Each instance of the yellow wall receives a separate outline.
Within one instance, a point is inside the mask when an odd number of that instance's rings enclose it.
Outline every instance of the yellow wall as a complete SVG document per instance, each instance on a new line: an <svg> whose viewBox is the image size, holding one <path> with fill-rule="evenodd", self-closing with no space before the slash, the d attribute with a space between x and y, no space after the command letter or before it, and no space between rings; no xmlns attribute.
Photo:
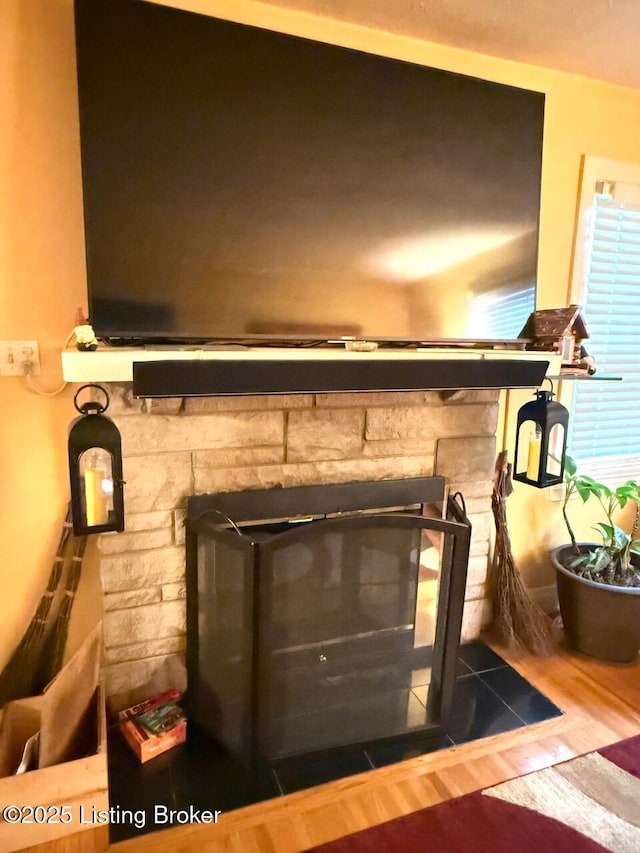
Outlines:
<svg viewBox="0 0 640 853"><path fill-rule="evenodd" d="M40 342L44 385L52 389L60 383L59 350L74 322L75 308L85 302L81 192L78 164L79 146L75 96L71 3L28 0L4 0L0 5L0 226L0 339L36 339ZM29 392L20 378L1 378L0 383L0 569L2 580L0 596L0 664L23 632L46 582L67 500L65 452L67 426L72 410L70 391L50 400Z"/></svg>
<svg viewBox="0 0 640 853"><path fill-rule="evenodd" d="M60 380L58 350L74 322L76 307L86 304L78 131L71 0L2 0L0 7L0 221L0 339L26 338L39 340L43 361L42 385L53 388ZM541 226L539 307L563 304L567 295L580 159L584 152L628 161L640 160L640 92L594 82L582 78L482 56L240 0L184 0L181 7L253 23L546 92L547 96ZM3 377L0 381L0 468L2 504L0 511L0 567L3 593L0 597L0 666L19 638L43 589L67 496L65 449L67 425L73 414L70 389L55 398L40 398L28 390L21 379ZM548 509L547 499L529 489L514 496L525 518Z"/></svg>

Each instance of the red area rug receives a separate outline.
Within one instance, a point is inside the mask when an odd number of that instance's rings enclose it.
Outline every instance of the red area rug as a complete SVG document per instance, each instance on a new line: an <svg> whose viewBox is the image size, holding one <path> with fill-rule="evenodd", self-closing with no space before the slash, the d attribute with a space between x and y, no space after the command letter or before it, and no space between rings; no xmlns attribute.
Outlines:
<svg viewBox="0 0 640 853"><path fill-rule="evenodd" d="M640 853L640 735L606 748L476 793L457 798L312 849L309 853L411 853L418 850L427 853L586 853L590 851L611 851L615 853Z"/></svg>

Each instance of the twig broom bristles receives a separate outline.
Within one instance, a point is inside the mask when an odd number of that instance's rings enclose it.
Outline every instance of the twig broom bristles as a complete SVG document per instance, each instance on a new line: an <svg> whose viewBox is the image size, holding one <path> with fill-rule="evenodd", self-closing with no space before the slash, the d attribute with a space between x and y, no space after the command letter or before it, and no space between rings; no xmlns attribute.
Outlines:
<svg viewBox="0 0 640 853"><path fill-rule="evenodd" d="M495 471L492 505L496 530L496 538L492 564L491 583L493 610L493 627L498 639L509 648L524 649L535 655L549 655L555 650L551 620L530 598L514 560L507 523L506 500L513 490L511 479L511 465L507 460L507 451L503 451L498 455Z"/></svg>

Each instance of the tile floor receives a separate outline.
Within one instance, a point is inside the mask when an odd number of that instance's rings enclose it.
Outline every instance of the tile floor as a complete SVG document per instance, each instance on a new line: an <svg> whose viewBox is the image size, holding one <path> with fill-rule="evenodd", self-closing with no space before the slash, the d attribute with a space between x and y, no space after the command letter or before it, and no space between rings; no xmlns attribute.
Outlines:
<svg viewBox="0 0 640 853"><path fill-rule="evenodd" d="M109 771L110 803L119 815L130 809L139 819L124 817L121 823L111 823L110 831L113 842L167 826L156 822L156 804L178 811L190 808L229 811L239 807L451 746L524 726L560 715L560 710L487 647L479 642L460 647L453 717L446 736L418 738L414 735L400 741L309 760L287 759L261 775L247 770L203 734L191 730L188 742L143 765L139 763L114 726L109 734ZM427 689L416 670L412 692L418 700L425 698Z"/></svg>

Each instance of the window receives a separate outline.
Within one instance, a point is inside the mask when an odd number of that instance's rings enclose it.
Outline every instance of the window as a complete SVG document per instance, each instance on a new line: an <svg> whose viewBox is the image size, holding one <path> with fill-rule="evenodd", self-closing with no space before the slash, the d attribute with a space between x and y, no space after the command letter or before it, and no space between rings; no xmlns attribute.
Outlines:
<svg viewBox="0 0 640 853"><path fill-rule="evenodd" d="M596 158L586 158L582 185L581 211L576 249L573 300L583 305L590 336L585 343L589 352L596 360L597 376L620 376L622 381L575 382L569 438L569 450L590 474L615 483L630 478L640 479L640 165L618 164Z"/></svg>
<svg viewBox="0 0 640 853"><path fill-rule="evenodd" d="M500 288L489 292L476 295L473 298L467 333L469 337L484 338L507 339L517 338L521 331L528 317L535 309L535 282L518 290L511 287Z"/></svg>

